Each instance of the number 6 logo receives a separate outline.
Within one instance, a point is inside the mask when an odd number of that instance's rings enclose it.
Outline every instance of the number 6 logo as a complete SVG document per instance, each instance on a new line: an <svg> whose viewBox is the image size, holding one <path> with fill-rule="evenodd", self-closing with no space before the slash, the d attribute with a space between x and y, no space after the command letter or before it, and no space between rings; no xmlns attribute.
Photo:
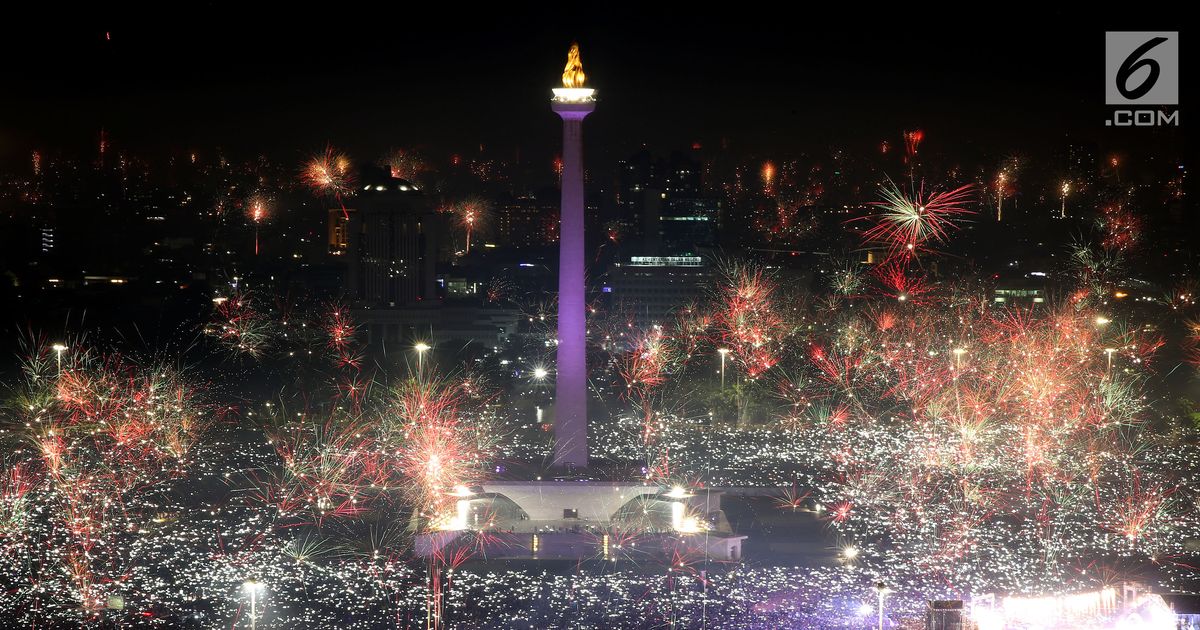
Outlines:
<svg viewBox="0 0 1200 630"><path fill-rule="evenodd" d="M1160 64L1155 59L1142 57L1150 50L1167 41L1167 37L1156 37L1147 41L1132 52L1124 61L1118 70L1116 77L1117 88L1124 97L1131 100L1137 100L1150 91L1154 86L1161 72ZM1128 83L1131 75L1142 67L1149 67L1149 74L1137 87L1130 89Z"/></svg>
<svg viewBox="0 0 1200 630"><path fill-rule="evenodd" d="M1177 32L1107 32L1106 37L1106 104L1113 105L1137 104L1142 105L1177 105L1179 89L1179 45Z"/></svg>

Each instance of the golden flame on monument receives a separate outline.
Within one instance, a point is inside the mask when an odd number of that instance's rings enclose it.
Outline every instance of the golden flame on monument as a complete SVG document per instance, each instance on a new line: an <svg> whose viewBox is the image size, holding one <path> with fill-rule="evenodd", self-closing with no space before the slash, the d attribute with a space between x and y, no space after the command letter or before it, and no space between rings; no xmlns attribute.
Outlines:
<svg viewBox="0 0 1200 630"><path fill-rule="evenodd" d="M553 102L565 107L574 108L589 106L594 102L595 89L584 87L586 77L583 71L579 47L578 43L572 43L568 53L567 60L562 76L562 88L553 88L554 97Z"/></svg>
<svg viewBox="0 0 1200 630"><path fill-rule="evenodd" d="M562 83L564 88L580 88L584 87L586 76L582 68L579 45L573 42L569 50L566 65L562 77Z"/></svg>

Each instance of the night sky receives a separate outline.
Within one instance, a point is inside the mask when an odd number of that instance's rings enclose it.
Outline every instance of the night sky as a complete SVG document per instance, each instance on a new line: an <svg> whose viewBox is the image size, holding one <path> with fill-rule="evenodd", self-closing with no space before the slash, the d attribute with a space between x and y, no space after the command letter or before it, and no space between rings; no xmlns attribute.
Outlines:
<svg viewBox="0 0 1200 630"><path fill-rule="evenodd" d="M602 100L587 129L590 150L621 157L644 143L659 150L722 142L744 152L822 150L833 144L854 151L876 146L884 138L898 144L903 129L925 128L926 148L999 153L1056 146L1064 136L1123 146L1181 140L1182 131L1111 130L1103 127L1103 27L1061 12L978 17L900 12L830 14L764 4L744 10L612 10L563 14L560 8L464 16L461 8L441 14L333 3L327 13L287 5L253 13L235 5L209 4L175 16L100 14L70 28L48 28L51 19L11 21L4 39L8 92L0 105L0 160L9 167L32 151L91 147L103 126L118 147L179 151L218 145L236 155L263 154L286 161L330 142L354 153L378 154L392 146L424 147L434 153L469 150L483 142L493 152L539 160L553 152L559 130L547 103L571 40L580 41L587 76Z"/></svg>

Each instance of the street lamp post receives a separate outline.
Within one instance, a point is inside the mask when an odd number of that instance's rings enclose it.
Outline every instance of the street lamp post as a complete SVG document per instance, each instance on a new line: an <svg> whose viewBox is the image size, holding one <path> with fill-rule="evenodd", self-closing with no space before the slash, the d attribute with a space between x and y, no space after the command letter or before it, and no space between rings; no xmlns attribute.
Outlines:
<svg viewBox="0 0 1200 630"><path fill-rule="evenodd" d="M884 582L878 581L875 585L878 597L878 630L883 630L884 626L884 599L886 594L890 591Z"/></svg>
<svg viewBox="0 0 1200 630"><path fill-rule="evenodd" d="M57 366L57 370L61 376L61 361L63 353L69 348L64 344L60 343L56 343L52 345L52 347L56 354Z"/></svg>
<svg viewBox="0 0 1200 630"><path fill-rule="evenodd" d="M251 630L255 630L256 626L256 620L257 612L256 607L258 594L266 587L263 583L256 580L249 580L243 583L243 590L249 593L251 605L250 618L250 622Z"/></svg>
<svg viewBox="0 0 1200 630"><path fill-rule="evenodd" d="M721 387L722 391L725 387L725 371L726 357L730 352L730 348L720 348L718 351L720 355L720 367Z"/></svg>
<svg viewBox="0 0 1200 630"><path fill-rule="evenodd" d="M956 370L961 370L961 356L968 351L964 348L959 347L952 350L955 357Z"/></svg>
<svg viewBox="0 0 1200 630"><path fill-rule="evenodd" d="M423 356L425 352L431 349L431 346L424 342L419 342L414 345L414 349L418 354L418 376L423 376Z"/></svg>

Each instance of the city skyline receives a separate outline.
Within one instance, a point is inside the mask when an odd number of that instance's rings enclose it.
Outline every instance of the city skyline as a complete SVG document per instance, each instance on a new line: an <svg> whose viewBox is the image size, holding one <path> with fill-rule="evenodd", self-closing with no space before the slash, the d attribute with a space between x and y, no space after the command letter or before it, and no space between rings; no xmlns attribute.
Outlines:
<svg viewBox="0 0 1200 630"><path fill-rule="evenodd" d="M74 30L37 21L2 44L17 49L16 93L0 109L0 625L72 627L540 629L1171 630L1200 627L1200 275L1186 145L1190 78L1179 72L1180 32L1082 26L1069 11L944 24L916 11L804 12L802 22L771 6L695 11L575 7L438 13L368 7L239 8L210 3L149 27L111 11Z"/></svg>

